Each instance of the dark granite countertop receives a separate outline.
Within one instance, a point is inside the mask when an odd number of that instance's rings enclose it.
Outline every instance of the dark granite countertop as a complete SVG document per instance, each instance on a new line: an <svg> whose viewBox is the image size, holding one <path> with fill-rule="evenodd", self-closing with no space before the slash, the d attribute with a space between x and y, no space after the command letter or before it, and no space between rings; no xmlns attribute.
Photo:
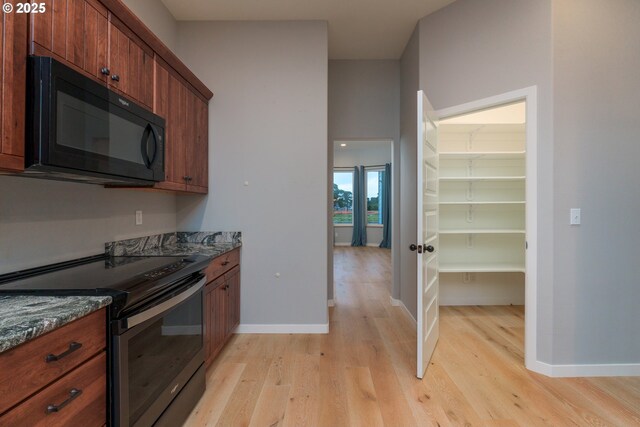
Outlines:
<svg viewBox="0 0 640 427"><path fill-rule="evenodd" d="M112 298L108 296L66 296L62 297L21 295L2 295L0 299L0 353L8 350L100 309L112 303Z"/></svg>
<svg viewBox="0 0 640 427"><path fill-rule="evenodd" d="M110 256L177 256L202 255L214 258L241 246L241 233L237 232L176 232L142 237L107 243L105 247L106 254Z"/></svg>
<svg viewBox="0 0 640 427"><path fill-rule="evenodd" d="M185 243L177 243L172 245L167 245L155 248L148 248L137 253L137 255L144 256L175 256L202 255L214 258L241 246L239 243L215 243L209 244Z"/></svg>

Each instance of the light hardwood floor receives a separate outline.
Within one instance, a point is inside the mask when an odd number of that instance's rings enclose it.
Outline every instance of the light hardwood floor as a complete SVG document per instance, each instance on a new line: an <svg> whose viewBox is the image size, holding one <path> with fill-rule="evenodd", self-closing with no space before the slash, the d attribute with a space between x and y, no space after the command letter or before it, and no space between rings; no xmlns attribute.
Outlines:
<svg viewBox="0 0 640 427"><path fill-rule="evenodd" d="M415 325L401 309L390 305L387 288L390 278L390 255L388 250L373 248L335 248L336 307L330 310L330 333L326 335L235 335L208 371L207 390L185 425L190 426L449 426L622 426L640 426L640 378L598 378L552 379L526 371L523 364L523 307L441 307L440 339L425 378L421 381L415 378Z"/></svg>

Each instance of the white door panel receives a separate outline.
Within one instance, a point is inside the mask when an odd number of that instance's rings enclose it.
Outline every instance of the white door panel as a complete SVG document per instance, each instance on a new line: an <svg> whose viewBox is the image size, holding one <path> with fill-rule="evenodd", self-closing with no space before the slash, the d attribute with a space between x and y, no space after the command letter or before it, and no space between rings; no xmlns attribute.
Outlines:
<svg viewBox="0 0 640 427"><path fill-rule="evenodd" d="M423 91L418 91L418 136L417 140L418 174L418 185L417 198L418 214L417 241L415 246L418 258L417 303L417 378L423 378L439 337L439 291L438 268L438 167L439 163L438 154L438 139L436 117Z"/></svg>

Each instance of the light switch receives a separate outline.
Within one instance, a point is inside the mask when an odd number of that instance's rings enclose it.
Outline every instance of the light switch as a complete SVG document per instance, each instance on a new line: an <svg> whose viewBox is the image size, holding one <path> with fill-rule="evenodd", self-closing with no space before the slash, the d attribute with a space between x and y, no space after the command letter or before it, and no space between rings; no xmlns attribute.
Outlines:
<svg viewBox="0 0 640 427"><path fill-rule="evenodd" d="M571 208L570 211L570 225L580 225L581 223L581 209L579 208Z"/></svg>
<svg viewBox="0 0 640 427"><path fill-rule="evenodd" d="M142 225L143 223L142 210L138 210L136 211L135 212L135 224L138 225Z"/></svg>

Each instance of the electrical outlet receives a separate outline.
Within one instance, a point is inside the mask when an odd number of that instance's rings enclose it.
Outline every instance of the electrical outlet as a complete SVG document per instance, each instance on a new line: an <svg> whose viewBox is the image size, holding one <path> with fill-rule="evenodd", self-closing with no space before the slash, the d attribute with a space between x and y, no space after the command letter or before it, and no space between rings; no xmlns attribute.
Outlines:
<svg viewBox="0 0 640 427"><path fill-rule="evenodd" d="M143 223L143 214L142 210L137 210L135 213L135 224L138 225L142 225Z"/></svg>
<svg viewBox="0 0 640 427"><path fill-rule="evenodd" d="M581 223L581 209L579 208L571 208L570 211L570 225L580 225Z"/></svg>

